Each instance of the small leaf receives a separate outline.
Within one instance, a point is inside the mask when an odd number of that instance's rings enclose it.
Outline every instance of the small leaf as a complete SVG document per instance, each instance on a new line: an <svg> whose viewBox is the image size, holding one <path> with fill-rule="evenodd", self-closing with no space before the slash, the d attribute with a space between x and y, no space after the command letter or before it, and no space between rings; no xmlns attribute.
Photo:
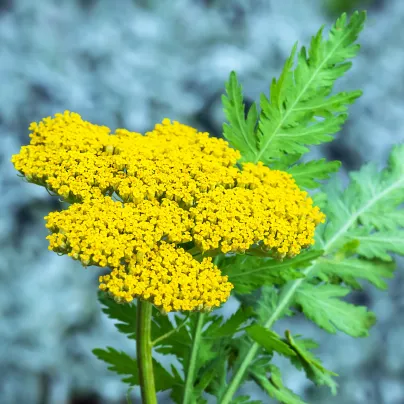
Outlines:
<svg viewBox="0 0 404 404"><path fill-rule="evenodd" d="M266 329L258 324L254 324L246 328L246 332L250 337L267 351L271 353L275 351L285 356L293 356L297 354L291 349L287 343L283 342L279 335L273 331Z"/></svg>
<svg viewBox="0 0 404 404"><path fill-rule="evenodd" d="M222 96L222 102L225 114L229 124L225 123L223 125L223 135L228 142L241 152L243 159L250 161L253 159L257 150L256 146L255 129L258 117L257 109L255 103L253 103L249 111L246 120L245 115L245 106L243 102L242 87L238 82L236 74L233 70L230 75L229 81L225 84L227 96L225 95Z"/></svg>
<svg viewBox="0 0 404 404"><path fill-rule="evenodd" d="M223 274L229 276L229 281L233 283L235 292L241 294L246 293L250 293L254 290L264 285L282 285L290 280L301 278L303 277L302 273L295 268L301 269L309 265L316 258L322 255L323 251L312 250L310 251L305 251L293 258L286 259L282 262L269 258L263 258L247 255L236 255L231 257L227 257L222 263L220 268Z"/></svg>
<svg viewBox="0 0 404 404"><path fill-rule="evenodd" d="M267 379L266 375L259 372L255 369L253 371L253 378L260 387L271 397L284 404L308 404L301 399L301 398L286 387L283 384L280 371L275 365L270 365L271 376Z"/></svg>
<svg viewBox="0 0 404 404"><path fill-rule="evenodd" d="M295 297L296 303L301 305L305 315L319 326L330 333L334 334L338 330L354 337L363 337L368 336L369 329L375 322L375 317L374 313L368 312L366 307L362 306L356 306L338 299L348 294L350 290L341 286L328 284L315 286L309 283L303 283L299 289Z"/></svg>
<svg viewBox="0 0 404 404"><path fill-rule="evenodd" d="M119 321L113 325L122 333L127 335L128 338L136 340L136 303L126 304L120 304L116 302L111 298L104 292L98 292L98 298L100 302L103 306L102 311L110 318Z"/></svg>
<svg viewBox="0 0 404 404"><path fill-rule="evenodd" d="M126 375L130 376L122 379L122 381L129 384L130 386L139 385L138 367L137 360L132 358L123 352L118 351L111 347L107 347L107 350L99 349L95 349L91 352L99 359L111 365L108 369L120 375ZM181 382L181 379L177 373L173 376L158 362L153 357L153 371L155 379L155 386L157 391L163 391L169 389L175 384Z"/></svg>
<svg viewBox="0 0 404 404"><path fill-rule="evenodd" d="M313 160L309 162L295 165L289 168L287 172L292 175L297 184L301 188L306 188L313 189L319 187L318 180L325 180L330 178L330 174L337 172L341 165L341 161L336 161L326 162L326 158L323 158L319 160Z"/></svg>
<svg viewBox="0 0 404 404"><path fill-rule="evenodd" d="M338 276L348 284L350 284L357 279L363 279L368 281L378 288L384 290L388 287L383 278L392 278L396 265L395 263L387 263L379 261L369 261L357 258L345 258L342 260L336 260L332 258L322 258L316 263L315 270L315 274L325 281L328 280L328 276Z"/></svg>
<svg viewBox="0 0 404 404"><path fill-rule="evenodd" d="M233 336L246 321L252 319L254 315L253 308L249 307L240 306L239 309L222 324L217 326L216 329L206 329L205 334L212 338L216 338L229 337Z"/></svg>
<svg viewBox="0 0 404 404"><path fill-rule="evenodd" d="M339 375L324 368L321 363L309 350L318 346L319 345L310 339L300 339L299 335L292 337L291 333L287 330L285 334L286 339L289 343L291 348L294 349L297 355L293 357L290 357L290 361L299 369L304 369L308 378L318 385L325 385L329 387L333 395L336 395L337 391L337 384L331 377Z"/></svg>
<svg viewBox="0 0 404 404"><path fill-rule="evenodd" d="M110 365L108 369L120 375L127 375L128 377L123 378L122 381L129 384L131 386L139 385L138 368L137 361L129 356L125 352L120 352L111 347L107 347L107 350L99 349L95 349L91 352L99 359L105 362Z"/></svg>

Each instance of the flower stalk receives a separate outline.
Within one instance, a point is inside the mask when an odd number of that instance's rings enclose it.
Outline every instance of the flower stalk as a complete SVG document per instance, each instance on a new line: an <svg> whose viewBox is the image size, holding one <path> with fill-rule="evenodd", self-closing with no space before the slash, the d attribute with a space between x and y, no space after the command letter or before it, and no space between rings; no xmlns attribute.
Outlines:
<svg viewBox="0 0 404 404"><path fill-rule="evenodd" d="M183 404L187 404L191 403L191 399L193 391L193 386L195 378L195 371L198 353L198 347L199 349L204 319L206 314L201 312L198 315L197 323L194 334L193 341L189 363L188 369L187 371L185 385L184 389Z"/></svg>
<svg viewBox="0 0 404 404"><path fill-rule="evenodd" d="M151 303L138 299L137 306L137 328L136 333L137 357L139 380L141 390L142 402L144 404L157 404L153 367L152 354L151 329L152 307Z"/></svg>

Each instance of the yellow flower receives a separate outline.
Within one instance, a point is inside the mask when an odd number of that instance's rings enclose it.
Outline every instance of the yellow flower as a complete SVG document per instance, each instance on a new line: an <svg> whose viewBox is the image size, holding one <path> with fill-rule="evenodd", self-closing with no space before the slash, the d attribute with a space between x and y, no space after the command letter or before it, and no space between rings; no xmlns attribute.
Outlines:
<svg viewBox="0 0 404 404"><path fill-rule="evenodd" d="M206 309L217 307L228 299L233 285L227 281L227 276L221 276L220 270L211 262L211 258L204 258L201 263L197 261L183 249L163 241L146 254L141 264L133 263L128 266L113 269L110 274L100 277L100 289L106 291L118 302L129 302L138 297L148 300L165 312L176 311L186 311Z"/></svg>
<svg viewBox="0 0 404 404"><path fill-rule="evenodd" d="M176 202L165 200L161 202L144 200L138 204L117 202L108 197L97 199L91 199L79 204L71 204L67 210L59 212L52 212L44 218L47 222L46 227L53 233L47 237L50 249L56 252L68 254L84 263L90 261L90 265L117 267L123 262L132 262L134 255L139 262L139 253L143 254L151 250L164 236L171 242L180 244L191 241L189 230L192 224L188 217L188 212L178 207Z"/></svg>
<svg viewBox="0 0 404 404"><path fill-rule="evenodd" d="M198 261L181 247L188 242L202 252L243 253L254 245L272 253L274 258L294 257L313 243L315 227L326 218L307 194L300 190L290 174L265 167L262 163L235 165L241 154L230 147L226 141L214 138L191 127L165 119L144 135L119 128L113 135L108 128L83 121L78 114L66 112L30 125L31 144L22 147L20 153L12 157L13 164L29 181L46 187L72 204L66 211L52 212L45 217L49 231L49 249L59 253L67 254L85 266L92 265L111 268L111 273L100 278L100 288L110 293L117 301L128 302L138 297L152 302L163 311L182 310L206 310L219 305L229 297L232 286L208 257Z"/></svg>

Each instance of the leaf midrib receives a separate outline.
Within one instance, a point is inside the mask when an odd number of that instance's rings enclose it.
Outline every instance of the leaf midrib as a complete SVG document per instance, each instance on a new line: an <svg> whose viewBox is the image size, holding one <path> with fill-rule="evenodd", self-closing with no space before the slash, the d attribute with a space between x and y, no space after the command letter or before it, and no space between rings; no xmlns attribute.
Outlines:
<svg viewBox="0 0 404 404"><path fill-rule="evenodd" d="M268 147L271 141L277 134L277 132L282 126L287 119L290 114L298 103L303 95L314 80L317 75L324 65L334 53L340 45L351 32L347 30L346 34L341 37L341 39L334 47L323 61L313 72L313 74L294 101L290 108L279 122L277 126L272 135L265 144L265 145L259 152L254 162L257 163L264 152Z"/></svg>

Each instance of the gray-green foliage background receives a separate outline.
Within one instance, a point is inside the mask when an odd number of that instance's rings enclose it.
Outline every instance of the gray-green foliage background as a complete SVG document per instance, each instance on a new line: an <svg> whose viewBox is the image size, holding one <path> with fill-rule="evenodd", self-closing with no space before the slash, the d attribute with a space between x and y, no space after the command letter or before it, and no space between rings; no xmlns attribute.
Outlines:
<svg viewBox="0 0 404 404"><path fill-rule="evenodd" d="M220 98L230 71L236 70L248 100L257 100L260 92L267 92L272 77L277 76L295 41L306 44L323 23L331 24L337 15L321 1L311 0L215 0L130 1L84 0L1 0L0 5L0 132L1 136L0 297L0 392L2 403L61 403L74 402L121 403L125 393L123 383L91 355L91 348L109 345L134 353L136 348L118 334L110 321L101 315L96 296L98 268L85 270L76 262L48 251L43 216L60 205L44 189L24 182L18 178L9 160L28 139L28 123L69 108L95 123L144 132L167 116L219 136L223 119ZM404 2L400 0L368 1L368 21L359 41L363 48L347 75L335 89L364 89L364 94L350 110L349 121L333 143L314 149L310 156L343 160L342 177L369 159L383 164L392 144L404 140ZM274 328L281 333L287 328L320 341L321 347L317 352L326 367L341 375L339 396L333 399L326 388L313 388L304 376L281 359L277 362L283 371L285 384L311 403L374 404L399 404L404 402L404 296L404 265L399 259L399 267L387 293L368 288L365 292L352 295L352 301L369 305L379 318L368 339L355 340L345 335L330 336L302 317L280 321ZM271 402L248 385L243 390L266 403ZM223 309L227 315L235 310L236 302L232 299ZM159 402L170 402L163 393Z"/></svg>

